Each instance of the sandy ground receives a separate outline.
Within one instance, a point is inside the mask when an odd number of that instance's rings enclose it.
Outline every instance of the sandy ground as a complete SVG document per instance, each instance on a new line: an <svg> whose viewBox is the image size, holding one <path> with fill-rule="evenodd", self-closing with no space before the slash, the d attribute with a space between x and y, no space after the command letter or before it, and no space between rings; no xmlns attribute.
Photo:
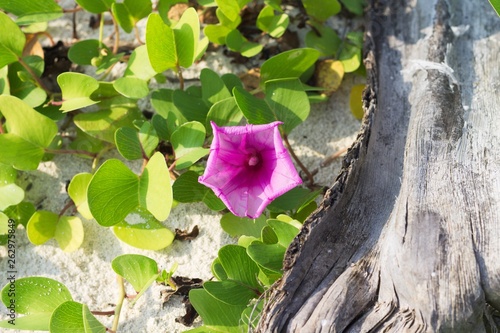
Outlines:
<svg viewBox="0 0 500 333"><path fill-rule="evenodd" d="M144 251L129 246L119 241L109 229L99 226L95 221L82 219L85 231L85 239L81 248L72 253L62 252L54 239L41 246L34 246L29 242L23 229L18 229L16 235L16 254L17 278L29 276L41 276L53 278L65 284L73 295L74 300L88 305L91 310L112 310L118 294L116 278L110 264L115 257L122 254L142 254L157 261L161 269L168 269L175 263L179 264L175 275L206 279L211 278L210 266L220 246L237 241L223 232L219 224L220 215L211 211L202 204L179 204L163 224L172 229L190 229L197 224L200 228L200 234L195 240L184 242L176 241L169 247L161 251ZM348 104L350 88L354 84L364 83L364 78L347 76L342 86L327 103L313 105L309 118L291 133L290 140L297 154L310 170L320 169L315 177L317 183L328 186L332 184L340 169L341 158L326 167L320 168L321 162L328 156L351 145L361 124L351 115ZM76 173L92 171L88 160L58 155L51 161L40 164L38 170L29 174L20 174L20 180L23 185L31 184L31 189L26 192L26 200L33 202L40 209L59 212L68 199L65 189L66 184ZM181 332L189 328L175 322L175 318L185 313L180 297L172 297L168 304L162 306L160 291L165 287L154 284L131 309L126 302L120 318L119 332ZM203 67L209 67L221 73L241 71L215 55L211 55L208 59L193 68L192 76ZM0 279L2 285L6 282L7 260L5 247L0 247ZM68 17L58 22L65 31L70 31ZM99 321L111 328L112 317L99 317ZM6 319L7 309L1 304L0 309L0 319ZM81 35L85 37L87 29L84 23L79 24ZM120 157L116 151L107 157ZM200 325L199 318L194 324Z"/></svg>

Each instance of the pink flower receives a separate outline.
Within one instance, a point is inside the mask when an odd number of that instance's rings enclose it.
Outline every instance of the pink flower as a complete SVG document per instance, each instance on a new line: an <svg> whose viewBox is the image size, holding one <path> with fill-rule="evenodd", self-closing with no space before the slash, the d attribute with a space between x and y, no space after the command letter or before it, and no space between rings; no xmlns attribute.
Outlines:
<svg viewBox="0 0 500 333"><path fill-rule="evenodd" d="M212 143L205 173L199 177L199 182L212 189L234 215L242 217L256 218L260 216L267 205L274 199L302 183L288 152L283 145L278 126L283 123L278 122L262 125L253 125L226 127L218 127L215 123L211 122L214 138Z"/></svg>

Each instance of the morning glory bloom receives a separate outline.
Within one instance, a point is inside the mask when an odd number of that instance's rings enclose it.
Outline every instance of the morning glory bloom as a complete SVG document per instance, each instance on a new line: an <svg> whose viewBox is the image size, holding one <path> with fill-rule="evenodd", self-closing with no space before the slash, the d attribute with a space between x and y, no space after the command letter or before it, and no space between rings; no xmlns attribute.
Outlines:
<svg viewBox="0 0 500 333"><path fill-rule="evenodd" d="M288 152L283 145L278 126L283 123L277 121L269 124L226 127L220 127L211 121L214 137L212 142L205 172L199 178L199 182L212 189L234 215L241 217L258 218L267 205L274 199L302 183Z"/></svg>

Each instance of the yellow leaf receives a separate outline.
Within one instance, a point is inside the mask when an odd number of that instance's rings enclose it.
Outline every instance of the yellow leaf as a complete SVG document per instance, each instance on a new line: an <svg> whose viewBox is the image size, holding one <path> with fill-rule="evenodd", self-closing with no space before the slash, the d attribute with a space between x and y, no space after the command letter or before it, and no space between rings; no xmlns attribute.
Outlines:
<svg viewBox="0 0 500 333"><path fill-rule="evenodd" d="M358 119L362 119L364 114L364 111L362 105L362 99L363 89L364 91L366 85L362 84L360 85L356 85L352 87L350 95L350 108L353 115Z"/></svg>
<svg viewBox="0 0 500 333"><path fill-rule="evenodd" d="M316 69L316 85L325 89L322 93L327 96L331 96L339 87L342 81L344 74L344 69L343 65L340 61L329 59L318 62Z"/></svg>

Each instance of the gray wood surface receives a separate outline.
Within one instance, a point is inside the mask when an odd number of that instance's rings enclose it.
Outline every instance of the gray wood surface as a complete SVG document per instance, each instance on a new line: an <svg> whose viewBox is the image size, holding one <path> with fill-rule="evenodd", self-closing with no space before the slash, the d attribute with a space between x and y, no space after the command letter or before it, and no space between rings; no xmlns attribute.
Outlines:
<svg viewBox="0 0 500 333"><path fill-rule="evenodd" d="M500 20L486 1L452 0L430 0L410 1L372 0L367 14L366 59L369 88L365 91L364 102L367 113L359 136L345 158L343 170L327 194L321 206L310 218L287 252L284 276L270 292L258 332L498 332L500 328L500 89Z"/></svg>

